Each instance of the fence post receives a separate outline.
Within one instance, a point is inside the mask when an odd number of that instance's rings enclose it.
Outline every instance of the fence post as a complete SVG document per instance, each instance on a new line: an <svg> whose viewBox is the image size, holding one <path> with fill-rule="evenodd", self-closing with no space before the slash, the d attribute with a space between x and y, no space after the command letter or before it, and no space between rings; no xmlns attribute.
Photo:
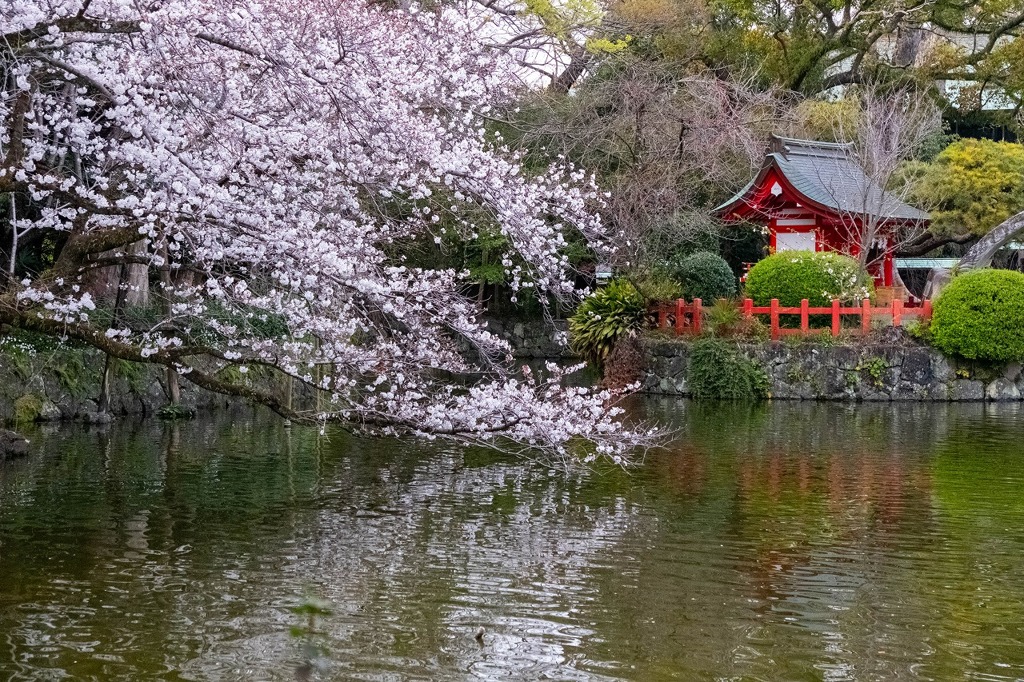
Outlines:
<svg viewBox="0 0 1024 682"><path fill-rule="evenodd" d="M751 298L745 298L743 302L743 317L746 319L751 319L753 315L752 308L753 310L753 302Z"/></svg>
<svg viewBox="0 0 1024 682"><path fill-rule="evenodd" d="M702 300L696 297L693 301L693 323L692 327L694 335L699 336L702 332Z"/></svg>
<svg viewBox="0 0 1024 682"><path fill-rule="evenodd" d="M861 317L862 319L862 332L865 336L869 334L871 327L871 303L869 299L864 299L862 303Z"/></svg>
<svg viewBox="0 0 1024 682"><path fill-rule="evenodd" d="M809 332L809 299L801 299L801 316L800 321L802 334L806 336Z"/></svg>
<svg viewBox="0 0 1024 682"><path fill-rule="evenodd" d="M900 327L902 324L903 303L901 299L894 298L892 302L892 321L894 327Z"/></svg>
<svg viewBox="0 0 1024 682"><path fill-rule="evenodd" d="M832 319L831 332L833 337L838 337L841 329L841 323L840 310L841 304L838 299L833 299L832 304Z"/></svg>
<svg viewBox="0 0 1024 682"><path fill-rule="evenodd" d="M676 300L675 317L675 332L677 336L683 334L684 330L685 300L681 298Z"/></svg>
<svg viewBox="0 0 1024 682"><path fill-rule="evenodd" d="M776 341L780 339L779 318L779 303L778 299L772 298L770 304L770 320L771 340Z"/></svg>
<svg viewBox="0 0 1024 682"><path fill-rule="evenodd" d="M932 316L932 304L930 299L923 301L922 307L922 318L930 321Z"/></svg>

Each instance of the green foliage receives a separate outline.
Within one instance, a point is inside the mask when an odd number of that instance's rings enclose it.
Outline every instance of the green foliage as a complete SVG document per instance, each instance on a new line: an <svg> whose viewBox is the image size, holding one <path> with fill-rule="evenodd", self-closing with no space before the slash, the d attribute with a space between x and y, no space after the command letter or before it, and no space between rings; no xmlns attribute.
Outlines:
<svg viewBox="0 0 1024 682"><path fill-rule="evenodd" d="M112 372L114 375L124 378L132 389L137 392L141 392L145 389L146 381L146 373L143 364L112 357L110 359Z"/></svg>
<svg viewBox="0 0 1024 682"><path fill-rule="evenodd" d="M935 303L930 329L934 346L945 353L972 359L999 362L1024 360L1024 274L1003 270L979 270L956 276L944 289Z"/></svg>
<svg viewBox="0 0 1024 682"><path fill-rule="evenodd" d="M60 385L72 395L79 398L84 397L88 391L86 380L89 374L96 375L96 369L90 371L87 367L87 360L84 349L78 348L68 348L59 354L55 353L51 356L49 364Z"/></svg>
<svg viewBox="0 0 1024 682"><path fill-rule="evenodd" d="M678 282L661 269L655 269L648 272L634 276L630 280L646 301L673 301L683 296L683 290Z"/></svg>
<svg viewBox="0 0 1024 682"><path fill-rule="evenodd" d="M26 394L15 400L13 416L15 422L22 423L37 421L42 413L43 401L40 396L33 394Z"/></svg>
<svg viewBox="0 0 1024 682"><path fill-rule="evenodd" d="M939 235L957 235L964 234L983 235L1012 215L1024 210L1024 145L986 140L962 139L948 146L929 164L911 164L906 173L918 176L912 182L913 200L921 205L933 207L931 231Z"/></svg>
<svg viewBox="0 0 1024 682"><path fill-rule="evenodd" d="M333 612L331 602L313 597L305 597L301 603L288 609L299 618L299 624L291 626L289 630L289 635L299 643L302 656L306 662L300 666L300 670L308 667L314 661L327 655L328 651L324 634L317 627L317 619L332 616ZM296 673L296 677L306 679L307 676Z"/></svg>
<svg viewBox="0 0 1024 682"><path fill-rule="evenodd" d="M875 356L868 359L859 364L856 369L866 375L874 386L880 388L884 385L883 378L888 366L883 358Z"/></svg>
<svg viewBox="0 0 1024 682"><path fill-rule="evenodd" d="M67 392L78 398L84 397L89 391L91 379L98 380L99 373L95 366L91 366L90 351L80 343L19 329L11 329L0 340L0 366L7 365L22 380L28 380L43 373L50 373Z"/></svg>
<svg viewBox="0 0 1024 682"><path fill-rule="evenodd" d="M728 336L740 332L744 322L742 311L736 301L723 298L718 298L710 307L706 308L706 319L709 330L716 336Z"/></svg>
<svg viewBox="0 0 1024 682"><path fill-rule="evenodd" d="M600 365L613 349L617 341L638 331L643 325L646 309L643 297L632 284L625 280L615 280L584 300L569 321L570 346L572 350L596 365Z"/></svg>
<svg viewBox="0 0 1024 682"><path fill-rule="evenodd" d="M681 286L684 297L690 300L698 298L710 304L718 299L736 295L736 279L727 262L717 254L706 251L700 251L669 264L670 274Z"/></svg>
<svg viewBox="0 0 1024 682"><path fill-rule="evenodd" d="M933 340L932 336L930 320L926 320L914 319L907 323L905 327L907 334L912 338L920 342L931 345Z"/></svg>
<svg viewBox="0 0 1024 682"><path fill-rule="evenodd" d="M748 273L745 292L757 306L768 306L773 298L777 298L782 306L798 306L805 297L812 306L827 306L836 298L845 301L854 301L869 297L873 292L873 282L859 270L857 262L852 258L839 254L826 252L787 251L774 254L757 263Z"/></svg>
<svg viewBox="0 0 1024 682"><path fill-rule="evenodd" d="M195 410L182 405L178 403L166 405L157 410L156 414L159 419L169 421L188 420L193 419L196 415Z"/></svg>
<svg viewBox="0 0 1024 682"><path fill-rule="evenodd" d="M4 360L4 364L12 368L17 376L22 380L26 380L32 375L32 360L37 351L34 347L13 336L8 336L0 339L0 356Z"/></svg>
<svg viewBox="0 0 1024 682"><path fill-rule="evenodd" d="M696 399L715 400L752 400L766 398L769 392L769 381L766 372L754 362L746 357L733 345L723 340L712 337L705 337L695 342L692 347L689 360L688 381L692 397Z"/></svg>
<svg viewBox="0 0 1024 682"><path fill-rule="evenodd" d="M810 99L799 103L793 112L799 127L800 135L808 139L830 142L848 142L850 137L855 134L861 124L862 114L860 102L857 97L848 96L835 100L824 100Z"/></svg>

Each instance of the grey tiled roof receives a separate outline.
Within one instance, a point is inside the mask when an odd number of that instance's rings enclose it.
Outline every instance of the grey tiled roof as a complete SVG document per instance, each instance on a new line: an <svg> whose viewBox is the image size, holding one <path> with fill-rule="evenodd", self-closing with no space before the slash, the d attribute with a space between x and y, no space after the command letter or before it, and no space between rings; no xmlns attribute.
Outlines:
<svg viewBox="0 0 1024 682"><path fill-rule="evenodd" d="M724 209L741 200L771 166L775 166L794 188L812 202L826 208L845 214L871 215L891 219L914 221L928 220L928 213L908 205L883 190L867 176L855 157L851 145L802 140L773 136L772 147L758 176L735 196L715 210Z"/></svg>

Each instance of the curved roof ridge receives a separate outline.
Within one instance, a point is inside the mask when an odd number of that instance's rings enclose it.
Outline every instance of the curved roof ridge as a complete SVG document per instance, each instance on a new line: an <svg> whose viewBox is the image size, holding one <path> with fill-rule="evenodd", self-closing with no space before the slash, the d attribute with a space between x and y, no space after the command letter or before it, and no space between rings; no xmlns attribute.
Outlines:
<svg viewBox="0 0 1024 682"><path fill-rule="evenodd" d="M744 200L765 176L770 168L774 167L800 195L810 203L832 212L850 215L871 215L886 219L917 222L928 220L928 214L907 204L883 189L865 173L854 152L854 144L814 141L773 135L770 148L760 168L751 181L733 197L715 209L716 213L724 212Z"/></svg>

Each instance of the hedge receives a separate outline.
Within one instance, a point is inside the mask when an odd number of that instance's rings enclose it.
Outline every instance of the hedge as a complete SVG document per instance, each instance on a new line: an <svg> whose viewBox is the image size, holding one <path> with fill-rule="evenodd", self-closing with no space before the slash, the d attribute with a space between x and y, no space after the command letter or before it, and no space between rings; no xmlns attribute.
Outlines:
<svg viewBox="0 0 1024 682"><path fill-rule="evenodd" d="M671 275L682 287L683 296L690 300L698 298L709 304L720 298L727 298L736 295L736 279L727 262L717 254L706 251L701 251L672 262L669 267Z"/></svg>
<svg viewBox="0 0 1024 682"><path fill-rule="evenodd" d="M861 272L858 263L850 257L830 252L786 251L774 254L758 262L748 273L745 290L747 296L753 300L756 306L767 306L773 298L779 300L781 306L797 306L806 298L812 306L828 306L834 298L847 301L860 300L873 294L873 281Z"/></svg>
<svg viewBox="0 0 1024 682"><path fill-rule="evenodd" d="M933 345L945 353L971 359L1001 362L1024 360L1024 274L1012 271L987 269L969 272L955 277L944 289L934 304L930 331Z"/></svg>

